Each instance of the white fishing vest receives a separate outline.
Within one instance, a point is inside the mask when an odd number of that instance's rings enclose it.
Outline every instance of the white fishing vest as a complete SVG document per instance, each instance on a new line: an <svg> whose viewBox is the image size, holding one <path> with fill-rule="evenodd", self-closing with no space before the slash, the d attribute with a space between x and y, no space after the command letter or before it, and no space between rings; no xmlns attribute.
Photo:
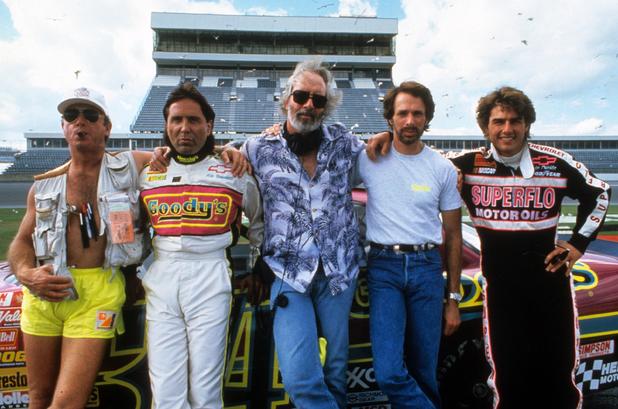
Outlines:
<svg viewBox="0 0 618 409"><path fill-rule="evenodd" d="M109 207L112 202L129 202L133 220L135 238L133 242L121 244L113 244L108 234L103 268L116 267L139 263L142 257L143 245L143 234L140 230L139 211L139 194L138 190L139 174L131 152L112 154L106 152L103 157L99 174L97 193L97 206L100 219L98 222L99 236L110 230ZM36 258L40 264L53 264L55 274L68 276L66 232L69 211L66 201L66 184L70 162L45 174L36 176L34 184L36 219L36 224L33 239Z"/></svg>

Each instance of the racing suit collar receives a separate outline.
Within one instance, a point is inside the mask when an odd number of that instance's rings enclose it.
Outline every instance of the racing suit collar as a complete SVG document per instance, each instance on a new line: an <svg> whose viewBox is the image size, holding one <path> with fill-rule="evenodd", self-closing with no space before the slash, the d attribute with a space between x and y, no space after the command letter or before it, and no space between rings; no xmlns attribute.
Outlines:
<svg viewBox="0 0 618 409"><path fill-rule="evenodd" d="M534 176L534 167L530 153L530 151L527 142L523 148L521 152L520 151L521 156L519 160L519 168L521 171L522 175L526 180ZM490 154L496 161L506 165L506 160L500 155L492 144L491 145Z"/></svg>

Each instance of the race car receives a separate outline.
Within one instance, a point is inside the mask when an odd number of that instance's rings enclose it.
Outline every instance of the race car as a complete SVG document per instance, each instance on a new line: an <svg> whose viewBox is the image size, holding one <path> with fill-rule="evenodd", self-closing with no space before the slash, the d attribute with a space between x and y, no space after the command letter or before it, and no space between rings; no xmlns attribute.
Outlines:
<svg viewBox="0 0 618 409"><path fill-rule="evenodd" d="M572 269L578 305L581 340L579 349L580 361L575 380L584 395L584 408L605 409L618 407L618 353L615 346L618 341L618 257L588 251ZM483 409L491 407L492 395L487 383L489 368L485 359L482 332L482 275L480 271L479 240L473 228L463 224L462 280L461 326L455 334L442 340L438 372L444 409L468 408ZM234 296L225 379L224 400L227 408L262 409L286 409L294 407L284 390L273 342L268 301L255 308L249 304L244 293L236 292ZM150 407L150 393L147 367L144 300L123 309L126 332L113 341L88 403L88 408L124 408L146 409ZM5 264L0 267L0 387L0 408L28 408L28 393L25 358L19 322L21 314L21 289ZM373 370L369 334L369 306L366 272L361 270L350 317L350 355L348 371L348 409L390 409L387 397L377 387ZM247 271L247 247L240 245L232 250L232 264L237 276ZM358 190L353 193L356 204L362 209L366 200L364 191ZM170 356L170 362L180 357Z"/></svg>

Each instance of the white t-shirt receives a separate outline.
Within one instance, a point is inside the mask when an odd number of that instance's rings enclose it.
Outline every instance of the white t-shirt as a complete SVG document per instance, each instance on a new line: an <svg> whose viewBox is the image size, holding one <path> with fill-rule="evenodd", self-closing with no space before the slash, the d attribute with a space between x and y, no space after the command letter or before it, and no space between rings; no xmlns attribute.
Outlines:
<svg viewBox="0 0 618 409"><path fill-rule="evenodd" d="M366 208L367 240L382 244L407 244L442 243L442 225L439 216L441 211L455 210L461 207L461 198L457 188L457 173L453 164L431 148L424 146L421 152L415 155L404 155L391 148L387 155L379 158L377 162L372 162L363 151L359 159L357 173L364 183L368 193Z"/></svg>

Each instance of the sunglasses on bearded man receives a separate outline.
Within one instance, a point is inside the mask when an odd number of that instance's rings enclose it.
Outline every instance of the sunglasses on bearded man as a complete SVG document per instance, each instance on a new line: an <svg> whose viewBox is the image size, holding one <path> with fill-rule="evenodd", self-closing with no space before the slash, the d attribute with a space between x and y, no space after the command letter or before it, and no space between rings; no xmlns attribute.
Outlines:
<svg viewBox="0 0 618 409"><path fill-rule="evenodd" d="M297 90L292 92L292 97L295 103L302 105L304 104L311 98L314 107L320 109L325 107L327 102L327 97L322 95L310 93L311 92L301 90Z"/></svg>

